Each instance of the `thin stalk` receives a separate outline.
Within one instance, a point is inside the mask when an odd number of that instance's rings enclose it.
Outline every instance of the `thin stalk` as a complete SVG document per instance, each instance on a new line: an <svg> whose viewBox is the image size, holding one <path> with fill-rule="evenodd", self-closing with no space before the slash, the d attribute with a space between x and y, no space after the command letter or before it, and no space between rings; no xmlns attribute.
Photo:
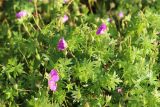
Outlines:
<svg viewBox="0 0 160 107"><path fill-rule="evenodd" d="M39 30L41 31L41 28L34 17L35 16L32 16L35 23Z"/></svg>
<svg viewBox="0 0 160 107"><path fill-rule="evenodd" d="M31 38L31 35L29 31L27 26L23 23L22 23L26 31L29 35Z"/></svg>
<svg viewBox="0 0 160 107"><path fill-rule="evenodd" d="M17 89L19 91L26 91L27 92L32 91L34 90L29 90Z"/></svg>
<svg viewBox="0 0 160 107"><path fill-rule="evenodd" d="M18 49L19 51L22 55L23 56L26 63L29 69L29 64L25 56L20 49Z"/></svg>

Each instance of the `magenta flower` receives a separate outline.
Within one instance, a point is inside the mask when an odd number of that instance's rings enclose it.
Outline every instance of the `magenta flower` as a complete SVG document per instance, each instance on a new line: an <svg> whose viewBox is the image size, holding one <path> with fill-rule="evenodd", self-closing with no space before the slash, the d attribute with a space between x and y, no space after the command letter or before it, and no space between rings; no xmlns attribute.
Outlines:
<svg viewBox="0 0 160 107"><path fill-rule="evenodd" d="M48 83L50 90L55 91L56 91L57 87L57 83L53 80L52 79L48 81Z"/></svg>
<svg viewBox="0 0 160 107"><path fill-rule="evenodd" d="M17 13L16 14L16 18L20 19L26 16L27 16L28 13L25 11L23 10Z"/></svg>
<svg viewBox="0 0 160 107"><path fill-rule="evenodd" d="M67 42L63 39L65 38L61 38L58 43L57 47L59 51L63 51L68 47Z"/></svg>
<svg viewBox="0 0 160 107"><path fill-rule="evenodd" d="M98 29L96 33L98 35L104 34L107 28L106 24L102 23Z"/></svg>
<svg viewBox="0 0 160 107"><path fill-rule="evenodd" d="M120 17L118 18L123 18L124 17L124 13L123 12L119 12L118 16Z"/></svg>
<svg viewBox="0 0 160 107"><path fill-rule="evenodd" d="M50 89L50 90L55 91L56 91L57 87L57 83L56 83L59 79L59 77L58 72L54 69L53 68L49 74L50 77L48 81L48 85Z"/></svg>
<svg viewBox="0 0 160 107"><path fill-rule="evenodd" d="M54 69L52 69L49 75L50 75L51 80L55 82L57 82L59 80L59 76L56 70Z"/></svg>
<svg viewBox="0 0 160 107"><path fill-rule="evenodd" d="M69 18L68 17L67 15L64 15L62 19L62 23L63 23L67 22Z"/></svg>

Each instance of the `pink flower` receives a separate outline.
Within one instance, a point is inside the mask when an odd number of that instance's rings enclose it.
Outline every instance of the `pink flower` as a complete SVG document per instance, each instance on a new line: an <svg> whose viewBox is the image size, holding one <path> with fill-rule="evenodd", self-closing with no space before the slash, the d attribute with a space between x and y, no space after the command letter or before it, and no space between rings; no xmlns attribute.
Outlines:
<svg viewBox="0 0 160 107"><path fill-rule="evenodd" d="M53 80L52 79L48 81L48 83L50 90L55 91L56 91L57 87L57 83Z"/></svg>
<svg viewBox="0 0 160 107"><path fill-rule="evenodd" d="M107 28L106 24L102 23L98 29L96 33L98 35L104 34Z"/></svg>
<svg viewBox="0 0 160 107"><path fill-rule="evenodd" d="M63 51L68 47L67 42L63 39L65 38L61 38L58 43L57 47L59 51Z"/></svg>
<svg viewBox="0 0 160 107"><path fill-rule="evenodd" d="M124 13L123 12L119 12L118 16L120 17L118 18L123 18L124 17Z"/></svg>
<svg viewBox="0 0 160 107"><path fill-rule="evenodd" d="M59 76L56 70L54 69L52 69L49 75L50 75L51 80L55 82L57 82L59 80Z"/></svg>
<svg viewBox="0 0 160 107"><path fill-rule="evenodd" d="M67 15L64 15L62 19L62 23L63 23L67 22L69 18L68 17Z"/></svg>
<svg viewBox="0 0 160 107"><path fill-rule="evenodd" d="M48 81L48 85L50 89L50 90L55 91L56 91L57 87L57 83L56 83L59 79L59 77L58 72L54 69L53 68L49 74L50 77Z"/></svg>
<svg viewBox="0 0 160 107"><path fill-rule="evenodd" d="M27 16L28 13L26 13L28 12L23 10L17 13L16 14L16 18L20 19L26 16Z"/></svg>

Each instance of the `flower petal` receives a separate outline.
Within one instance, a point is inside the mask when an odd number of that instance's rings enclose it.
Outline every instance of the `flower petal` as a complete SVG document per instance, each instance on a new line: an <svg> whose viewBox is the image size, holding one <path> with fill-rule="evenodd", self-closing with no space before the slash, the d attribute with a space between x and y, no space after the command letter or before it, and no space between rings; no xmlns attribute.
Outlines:
<svg viewBox="0 0 160 107"><path fill-rule="evenodd" d="M27 14L27 11L23 10L17 13L16 14L16 18L20 19L21 18L27 16L28 12Z"/></svg>
<svg viewBox="0 0 160 107"><path fill-rule="evenodd" d="M51 80L57 82L59 80L59 76L56 70L54 69L52 69L49 75L50 75Z"/></svg>
<svg viewBox="0 0 160 107"><path fill-rule="evenodd" d="M68 17L67 15L64 15L62 19L62 23L63 23L67 22L69 18Z"/></svg>
<svg viewBox="0 0 160 107"><path fill-rule="evenodd" d="M97 35L104 34L107 28L106 24L102 23L98 29L96 33Z"/></svg>
<svg viewBox="0 0 160 107"><path fill-rule="evenodd" d="M63 39L65 38L61 38L58 43L57 47L59 51L64 51L68 46L65 40Z"/></svg>
<svg viewBox="0 0 160 107"><path fill-rule="evenodd" d="M51 80L49 80L48 83L50 90L55 91L56 91L57 87L57 85L55 81Z"/></svg>

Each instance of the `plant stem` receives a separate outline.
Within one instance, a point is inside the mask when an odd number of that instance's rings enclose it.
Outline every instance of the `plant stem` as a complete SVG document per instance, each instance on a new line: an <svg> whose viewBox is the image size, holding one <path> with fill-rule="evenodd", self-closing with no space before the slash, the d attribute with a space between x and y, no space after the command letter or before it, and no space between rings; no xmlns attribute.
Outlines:
<svg viewBox="0 0 160 107"><path fill-rule="evenodd" d="M22 23L26 31L29 35L31 38L31 35L28 29L28 27L25 27L27 26L23 23Z"/></svg>

